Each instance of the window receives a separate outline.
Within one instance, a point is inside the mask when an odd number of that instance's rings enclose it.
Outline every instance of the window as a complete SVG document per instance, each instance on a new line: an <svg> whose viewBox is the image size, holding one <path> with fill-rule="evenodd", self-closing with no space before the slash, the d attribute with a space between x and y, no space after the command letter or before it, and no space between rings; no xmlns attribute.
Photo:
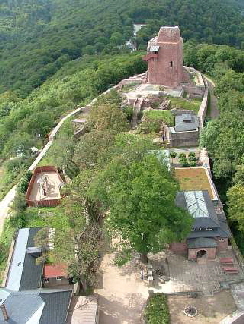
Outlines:
<svg viewBox="0 0 244 324"><path fill-rule="evenodd" d="M62 277L56 277L56 280L62 280Z"/></svg>
<svg viewBox="0 0 244 324"><path fill-rule="evenodd" d="M49 283L49 278L45 278L44 281L44 283Z"/></svg>
<svg viewBox="0 0 244 324"><path fill-rule="evenodd" d="M220 239L218 241L220 242L224 242L226 240L222 238L218 238Z"/></svg>
<svg viewBox="0 0 244 324"><path fill-rule="evenodd" d="M170 62L170 67L173 67L173 61Z"/></svg>

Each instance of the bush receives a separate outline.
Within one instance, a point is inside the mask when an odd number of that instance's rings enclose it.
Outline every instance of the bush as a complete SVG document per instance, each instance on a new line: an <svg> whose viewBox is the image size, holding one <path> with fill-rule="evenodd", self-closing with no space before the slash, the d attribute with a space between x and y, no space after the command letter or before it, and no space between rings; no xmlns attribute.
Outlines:
<svg viewBox="0 0 244 324"><path fill-rule="evenodd" d="M184 153L180 153L179 155L179 159L185 159L186 158L186 154Z"/></svg>
<svg viewBox="0 0 244 324"><path fill-rule="evenodd" d="M153 120L145 119L141 124L139 128L139 132L142 133L147 134L154 133L158 133L160 130L161 126L161 122L156 120L152 121Z"/></svg>
<svg viewBox="0 0 244 324"><path fill-rule="evenodd" d="M196 167L196 161L190 161L189 165L192 167Z"/></svg>
<svg viewBox="0 0 244 324"><path fill-rule="evenodd" d="M188 161L186 157L187 156L183 156L179 158L179 160L180 164L184 167L188 167L189 165Z"/></svg>
<svg viewBox="0 0 244 324"><path fill-rule="evenodd" d="M192 162L196 162L197 159L196 156L195 152L190 152L188 156L189 161Z"/></svg>
<svg viewBox="0 0 244 324"><path fill-rule="evenodd" d="M170 152L170 157L172 158L176 158L177 157L177 153L173 151Z"/></svg>
<svg viewBox="0 0 244 324"><path fill-rule="evenodd" d="M188 156L189 158L192 157L196 157L196 156L195 152L190 152Z"/></svg>
<svg viewBox="0 0 244 324"><path fill-rule="evenodd" d="M146 323L151 324L170 324L170 315L167 303L167 298L165 295L161 294L156 294L148 298L149 299L145 310L145 315Z"/></svg>
<svg viewBox="0 0 244 324"><path fill-rule="evenodd" d="M123 111L126 116L127 121L130 122L132 121L133 113L133 107L131 106L125 106L124 108L123 106Z"/></svg>
<svg viewBox="0 0 244 324"><path fill-rule="evenodd" d="M20 179L20 181L18 185L18 191L21 193L26 193L29 183L30 180L32 176L32 174L29 170L28 172L26 172L24 176Z"/></svg>

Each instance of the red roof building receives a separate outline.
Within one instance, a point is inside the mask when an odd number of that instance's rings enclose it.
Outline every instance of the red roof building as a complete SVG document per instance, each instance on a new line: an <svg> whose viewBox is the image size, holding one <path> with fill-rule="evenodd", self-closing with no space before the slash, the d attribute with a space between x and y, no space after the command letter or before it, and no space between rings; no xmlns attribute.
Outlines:
<svg viewBox="0 0 244 324"><path fill-rule="evenodd" d="M44 270L43 275L45 279L61 277L67 278L68 276L67 265L63 264L54 264L56 265L45 264L44 266Z"/></svg>

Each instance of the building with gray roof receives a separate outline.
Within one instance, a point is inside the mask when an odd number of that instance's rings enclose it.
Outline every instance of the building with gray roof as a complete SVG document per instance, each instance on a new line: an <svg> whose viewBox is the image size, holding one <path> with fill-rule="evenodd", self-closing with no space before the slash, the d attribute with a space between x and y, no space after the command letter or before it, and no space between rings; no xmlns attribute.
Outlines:
<svg viewBox="0 0 244 324"><path fill-rule="evenodd" d="M199 125L198 117L197 116L193 114L185 113L186 114L176 115L175 118L175 126L174 128L176 132L192 131L195 130L195 131L198 129Z"/></svg>
<svg viewBox="0 0 244 324"><path fill-rule="evenodd" d="M19 230L15 245L11 263L8 276L6 287L10 290L17 291L35 289L40 288L42 283L42 279L43 263L37 263L37 257L40 256L41 251L35 248L34 238L40 229L41 228L23 228Z"/></svg>
<svg viewBox="0 0 244 324"><path fill-rule="evenodd" d="M5 288L0 289L0 324L8 323L11 324L65 324L67 317L72 295L72 289L46 289L42 288L42 283L43 263L38 262L37 259L42 253L41 249L35 246L34 239L40 228L21 228L18 233L15 244Z"/></svg>
<svg viewBox="0 0 244 324"><path fill-rule="evenodd" d="M71 290L47 290L43 289L37 290L31 290L18 292L5 289L0 289L0 306L4 306L8 320L6 321L4 317L4 313L0 311L0 324L5 324L6 322L10 324L65 324L67 318L72 292Z"/></svg>
<svg viewBox="0 0 244 324"><path fill-rule="evenodd" d="M176 198L176 205L181 208L187 210L192 216L194 220L191 231L187 237L186 242L183 246L187 249L188 257L190 259L196 259L199 255L199 251L209 259L215 259L217 252L225 250L228 248L228 239L231 235L225 216L223 211L217 213L212 201L207 190L201 191L190 191L178 192ZM178 250L183 250L182 246L172 244L173 250L177 247Z"/></svg>
<svg viewBox="0 0 244 324"><path fill-rule="evenodd" d="M199 122L198 118L194 112L193 111L183 110L172 110L172 112L175 116L175 126L171 127L168 127L167 135L167 139L170 144L171 147L197 146L198 145L199 135Z"/></svg>

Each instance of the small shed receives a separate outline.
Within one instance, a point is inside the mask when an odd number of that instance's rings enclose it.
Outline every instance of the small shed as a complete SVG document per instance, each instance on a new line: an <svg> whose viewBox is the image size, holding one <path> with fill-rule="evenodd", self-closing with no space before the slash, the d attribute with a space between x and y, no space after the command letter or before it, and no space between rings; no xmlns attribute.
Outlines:
<svg viewBox="0 0 244 324"><path fill-rule="evenodd" d="M45 288L47 288L64 285L68 286L69 285L68 266L65 264L46 264L44 265L43 278L43 283Z"/></svg>

